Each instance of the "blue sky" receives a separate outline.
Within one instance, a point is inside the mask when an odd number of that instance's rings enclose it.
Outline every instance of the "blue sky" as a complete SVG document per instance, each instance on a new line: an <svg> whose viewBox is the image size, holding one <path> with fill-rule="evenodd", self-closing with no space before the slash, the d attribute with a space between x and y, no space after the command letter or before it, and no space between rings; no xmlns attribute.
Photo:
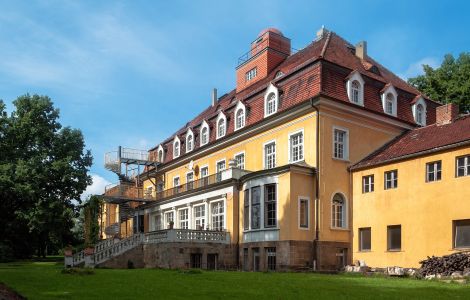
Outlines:
<svg viewBox="0 0 470 300"><path fill-rule="evenodd" d="M323 25L353 43L363 40L368 41L368 54L405 79L420 73L422 63L438 66L445 53L457 54L470 50L470 23L468 15L470 2L464 1L233 1L0 1L0 98L9 104L18 96L27 93L49 95L60 110L62 124L81 129L94 157L94 164L91 170L95 183L86 193L102 193L104 185L117 181L117 177L103 168L103 156L106 151L115 150L118 145L143 149L148 149L167 137L210 104L210 92L213 87L218 88L220 96L235 86L235 69L238 57L248 51L250 42L266 27L276 27L292 40L292 46L298 49L304 47L314 39L316 31Z"/></svg>

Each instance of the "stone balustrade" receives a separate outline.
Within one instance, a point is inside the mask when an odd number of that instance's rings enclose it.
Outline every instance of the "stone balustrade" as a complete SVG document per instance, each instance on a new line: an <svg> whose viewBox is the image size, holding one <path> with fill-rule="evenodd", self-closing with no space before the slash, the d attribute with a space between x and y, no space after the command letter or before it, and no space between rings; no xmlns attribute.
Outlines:
<svg viewBox="0 0 470 300"><path fill-rule="evenodd" d="M169 229L167 230L161 230L150 232L145 234L144 242L151 244L155 243L182 242L210 243L219 243L228 244L230 241L230 236L229 232L223 231L198 230L184 229Z"/></svg>

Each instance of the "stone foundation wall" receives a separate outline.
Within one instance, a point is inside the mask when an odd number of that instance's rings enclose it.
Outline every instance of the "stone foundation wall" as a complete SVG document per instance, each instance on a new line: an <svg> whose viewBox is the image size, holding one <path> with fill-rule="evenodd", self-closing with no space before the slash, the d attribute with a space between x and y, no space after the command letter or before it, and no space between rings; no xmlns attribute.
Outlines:
<svg viewBox="0 0 470 300"><path fill-rule="evenodd" d="M317 258L317 266L318 270L331 271L335 270L339 270L351 263L351 251L350 244L346 242L338 242L320 241L315 243L314 251Z"/></svg>
<svg viewBox="0 0 470 300"><path fill-rule="evenodd" d="M115 268L128 268L128 262L131 262L134 268L145 268L144 262L143 247L144 246L140 245L128 251L127 251L122 254L112 258L109 260L96 266L98 267Z"/></svg>

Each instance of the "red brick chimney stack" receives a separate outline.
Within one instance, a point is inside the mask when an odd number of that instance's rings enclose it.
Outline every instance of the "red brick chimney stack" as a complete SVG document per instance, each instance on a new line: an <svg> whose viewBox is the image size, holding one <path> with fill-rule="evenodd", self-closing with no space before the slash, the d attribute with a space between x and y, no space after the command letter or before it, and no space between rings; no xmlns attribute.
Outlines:
<svg viewBox="0 0 470 300"><path fill-rule="evenodd" d="M448 103L450 104L443 105L436 108L436 124L439 126L451 123L458 117L459 113L459 109L458 105L453 103Z"/></svg>

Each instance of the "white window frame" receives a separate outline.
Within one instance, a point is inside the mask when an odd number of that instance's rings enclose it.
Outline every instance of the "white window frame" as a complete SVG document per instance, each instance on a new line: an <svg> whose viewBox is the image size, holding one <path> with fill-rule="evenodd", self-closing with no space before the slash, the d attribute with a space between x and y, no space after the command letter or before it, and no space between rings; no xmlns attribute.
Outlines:
<svg viewBox="0 0 470 300"><path fill-rule="evenodd" d="M247 82L253 80L257 75L257 67L255 67L249 70L245 73L245 81Z"/></svg>
<svg viewBox="0 0 470 300"><path fill-rule="evenodd" d="M463 177L470 176L470 172L468 172L468 170L470 163L470 155L462 155L455 158L456 175L454 175L458 178ZM459 168L465 169L464 170L464 175L459 175L458 172ZM464 162L462 166L460 165L459 164L459 159L462 159L463 157Z"/></svg>
<svg viewBox="0 0 470 300"><path fill-rule="evenodd" d="M164 229L168 228L170 220L169 221L168 215L171 214L172 214L172 218L173 226L176 222L175 221L175 210L168 210L163 213L164 217L164 225L165 223Z"/></svg>
<svg viewBox="0 0 470 300"><path fill-rule="evenodd" d="M301 129L294 132L290 133L289 132L288 141L288 150L289 162L292 163L303 161L305 160L305 149L304 145L305 139L304 129ZM292 137L297 135L300 134L302 135L302 143L298 144L301 149L302 155L298 160L294 160L293 157Z"/></svg>
<svg viewBox="0 0 470 300"><path fill-rule="evenodd" d="M194 186L195 176L194 171L190 171L186 173L186 183L185 183L187 187L188 190L189 188L189 183L192 182L193 182L193 184L192 188L194 188ZM188 175L191 174L192 174L192 180L190 181L188 181Z"/></svg>
<svg viewBox="0 0 470 300"><path fill-rule="evenodd" d="M219 112L219 114L216 120L216 138L218 139L224 137L227 133L227 122L225 114L223 112ZM219 121L223 120L221 121L223 121L224 130L223 134L220 134L219 129Z"/></svg>
<svg viewBox="0 0 470 300"><path fill-rule="evenodd" d="M208 144L210 139L210 128L207 122L204 120L202 123L200 130L200 146L202 146ZM206 128L207 128L207 139L205 143L203 143L203 129Z"/></svg>
<svg viewBox="0 0 470 300"><path fill-rule="evenodd" d="M427 114L427 107L426 102L423 97L420 97L419 100L414 103L412 107L412 111L414 119L417 124L422 126L426 126ZM423 109L423 113L422 118L423 118L421 122L418 122L418 105L422 105Z"/></svg>
<svg viewBox="0 0 470 300"><path fill-rule="evenodd" d="M189 128L186 134L186 152L190 152L194 150L195 146L195 142L194 135L193 131ZM189 147L190 145L188 141L190 136L191 137L192 137L191 147Z"/></svg>
<svg viewBox="0 0 470 300"><path fill-rule="evenodd" d="M277 165L277 145L276 140L272 140L263 144L263 169L271 169L276 167ZM271 145L269 144L274 144L274 166L270 168L267 168L266 153L266 146Z"/></svg>
<svg viewBox="0 0 470 300"><path fill-rule="evenodd" d="M181 154L181 142L178 136L175 136L173 143L173 158L178 158ZM176 156L176 153L176 143L178 143L178 152Z"/></svg>
<svg viewBox="0 0 470 300"><path fill-rule="evenodd" d="M204 223L204 225L201 230L205 230L207 225L206 222L206 217L207 213L206 211L206 207L205 203L200 204L194 205L192 210L193 216L193 227L196 231L197 229L197 223L198 219L200 222L202 219L202 223ZM196 217L196 212L198 208L202 208L203 212L204 210L204 215L202 216Z"/></svg>
<svg viewBox="0 0 470 300"><path fill-rule="evenodd" d="M222 171L227 169L227 167L226 158L222 158L224 159L221 159L215 162L215 169L216 173L218 173ZM221 163L219 162L224 162L225 167L224 168L223 170L219 171L218 168L218 163Z"/></svg>
<svg viewBox="0 0 470 300"><path fill-rule="evenodd" d="M246 126L246 108L244 104L240 101L238 101L234 111L234 131L236 131ZM241 125L238 124L238 112L241 110L243 113L243 120Z"/></svg>
<svg viewBox="0 0 470 300"><path fill-rule="evenodd" d="M397 115L397 99L398 95L394 87L390 85L382 94L381 97L384 114L385 113L396 117ZM392 113L387 113L386 107L387 101L387 96L388 94L392 94Z"/></svg>
<svg viewBox="0 0 470 300"><path fill-rule="evenodd" d="M173 186L172 187L174 188L180 186L181 186L181 182L179 174L178 176L174 176L172 182ZM175 184L175 179L178 179L178 183L180 184L176 185Z"/></svg>
<svg viewBox="0 0 470 300"><path fill-rule="evenodd" d="M277 113L279 106L279 92L277 87L276 87L271 83L268 87L265 93L264 98L264 116L265 118L274 114ZM274 105L275 108L273 112L270 113L269 114L267 109L268 105L268 100L271 94L274 94L275 98Z"/></svg>
<svg viewBox="0 0 470 300"><path fill-rule="evenodd" d="M298 229L301 230L309 230L310 228L310 222L311 218L310 211L310 197L306 196L298 196ZM307 203L307 227L305 227L301 226L301 203L302 201L306 201Z"/></svg>
<svg viewBox="0 0 470 300"><path fill-rule="evenodd" d="M394 170L389 170L384 172L384 190L388 190L395 189L398 187L398 169L392 169ZM387 186L387 181L391 181L391 185L388 189ZM390 180L387 179L387 174L391 174L391 176ZM396 180L396 185L395 183ZM396 172L396 176L395 174Z"/></svg>
<svg viewBox="0 0 470 300"><path fill-rule="evenodd" d="M348 230L349 227L348 222L348 200L343 192L337 191L332 194L330 202L331 206L330 213L331 218L330 225L332 229L347 230ZM336 224L333 224L335 219L334 220L333 213L333 202L334 196L339 193L342 197L344 201L342 215L342 220L343 226L341 227L336 226Z"/></svg>
<svg viewBox="0 0 470 300"><path fill-rule="evenodd" d="M362 176L362 194L374 192L375 188L375 178L374 174L368 174L370 175L366 175ZM367 185L368 189L366 191L366 187ZM366 181L367 179L367 183Z"/></svg>
<svg viewBox="0 0 470 300"><path fill-rule="evenodd" d="M349 133L349 129L343 127L337 126L333 126L332 131L332 158L338 160L349 161L349 144L350 138ZM335 154L335 148L336 144L335 137L335 131L337 130L345 132L345 137L346 141L343 141L343 157L336 157Z"/></svg>
<svg viewBox="0 0 470 300"><path fill-rule="evenodd" d="M212 205L220 202L222 203L223 211L223 213L221 214L223 217L223 228L221 229L226 230L226 224L227 214L225 199L218 199L210 202L209 203L209 208L210 212L209 219L210 225L210 229L214 230L213 221L214 215L212 211ZM219 213L218 215L220 215Z"/></svg>
<svg viewBox="0 0 470 300"><path fill-rule="evenodd" d="M426 175L426 182L428 183L432 182L441 181L442 179L442 160L437 160L435 161L427 162L425 166L426 172L425 177ZM429 174L433 174L434 178L433 180L430 180ZM438 180L437 176L440 172L440 177ZM440 162L440 168L439 170L438 165Z"/></svg>
<svg viewBox="0 0 470 300"><path fill-rule="evenodd" d="M182 207L184 208L180 208L177 210L178 222L178 228L181 229L190 229L190 222L189 224L190 216L190 211L189 207ZM184 211L186 211L186 219L181 219L181 213ZM183 228L181 225L182 222L185 222L187 228Z"/></svg>
<svg viewBox="0 0 470 300"><path fill-rule="evenodd" d="M162 146L163 145L159 145L157 151L157 161L161 163L163 163L165 158L165 155L164 150ZM160 161L160 153L162 153L162 158Z"/></svg>
<svg viewBox="0 0 470 300"><path fill-rule="evenodd" d="M162 214L161 213L157 213L152 215L153 231L162 230L164 220L162 219L164 218ZM160 225L156 220L158 216L160 219ZM159 225L161 226L156 226Z"/></svg>
<svg viewBox="0 0 470 300"><path fill-rule="evenodd" d="M209 165L205 164L206 165L202 165L200 168L199 174L199 178L201 178L208 177L209 175ZM207 174L206 176L202 176L202 169L205 169L203 168L207 168Z"/></svg>
<svg viewBox="0 0 470 300"><path fill-rule="evenodd" d="M240 151L242 152L239 152L234 155L234 159L237 163L237 167L239 168L237 160L237 157L243 155L243 168L240 169L245 169L246 163L246 156L245 151Z"/></svg>
<svg viewBox="0 0 470 300"><path fill-rule="evenodd" d="M361 75L358 71L353 71L350 75L348 80L346 83L346 87L349 101L354 104L361 106L364 106L364 88L365 84L363 79ZM353 101L353 87L352 85L355 80L359 83L359 90L358 101L357 103Z"/></svg>

